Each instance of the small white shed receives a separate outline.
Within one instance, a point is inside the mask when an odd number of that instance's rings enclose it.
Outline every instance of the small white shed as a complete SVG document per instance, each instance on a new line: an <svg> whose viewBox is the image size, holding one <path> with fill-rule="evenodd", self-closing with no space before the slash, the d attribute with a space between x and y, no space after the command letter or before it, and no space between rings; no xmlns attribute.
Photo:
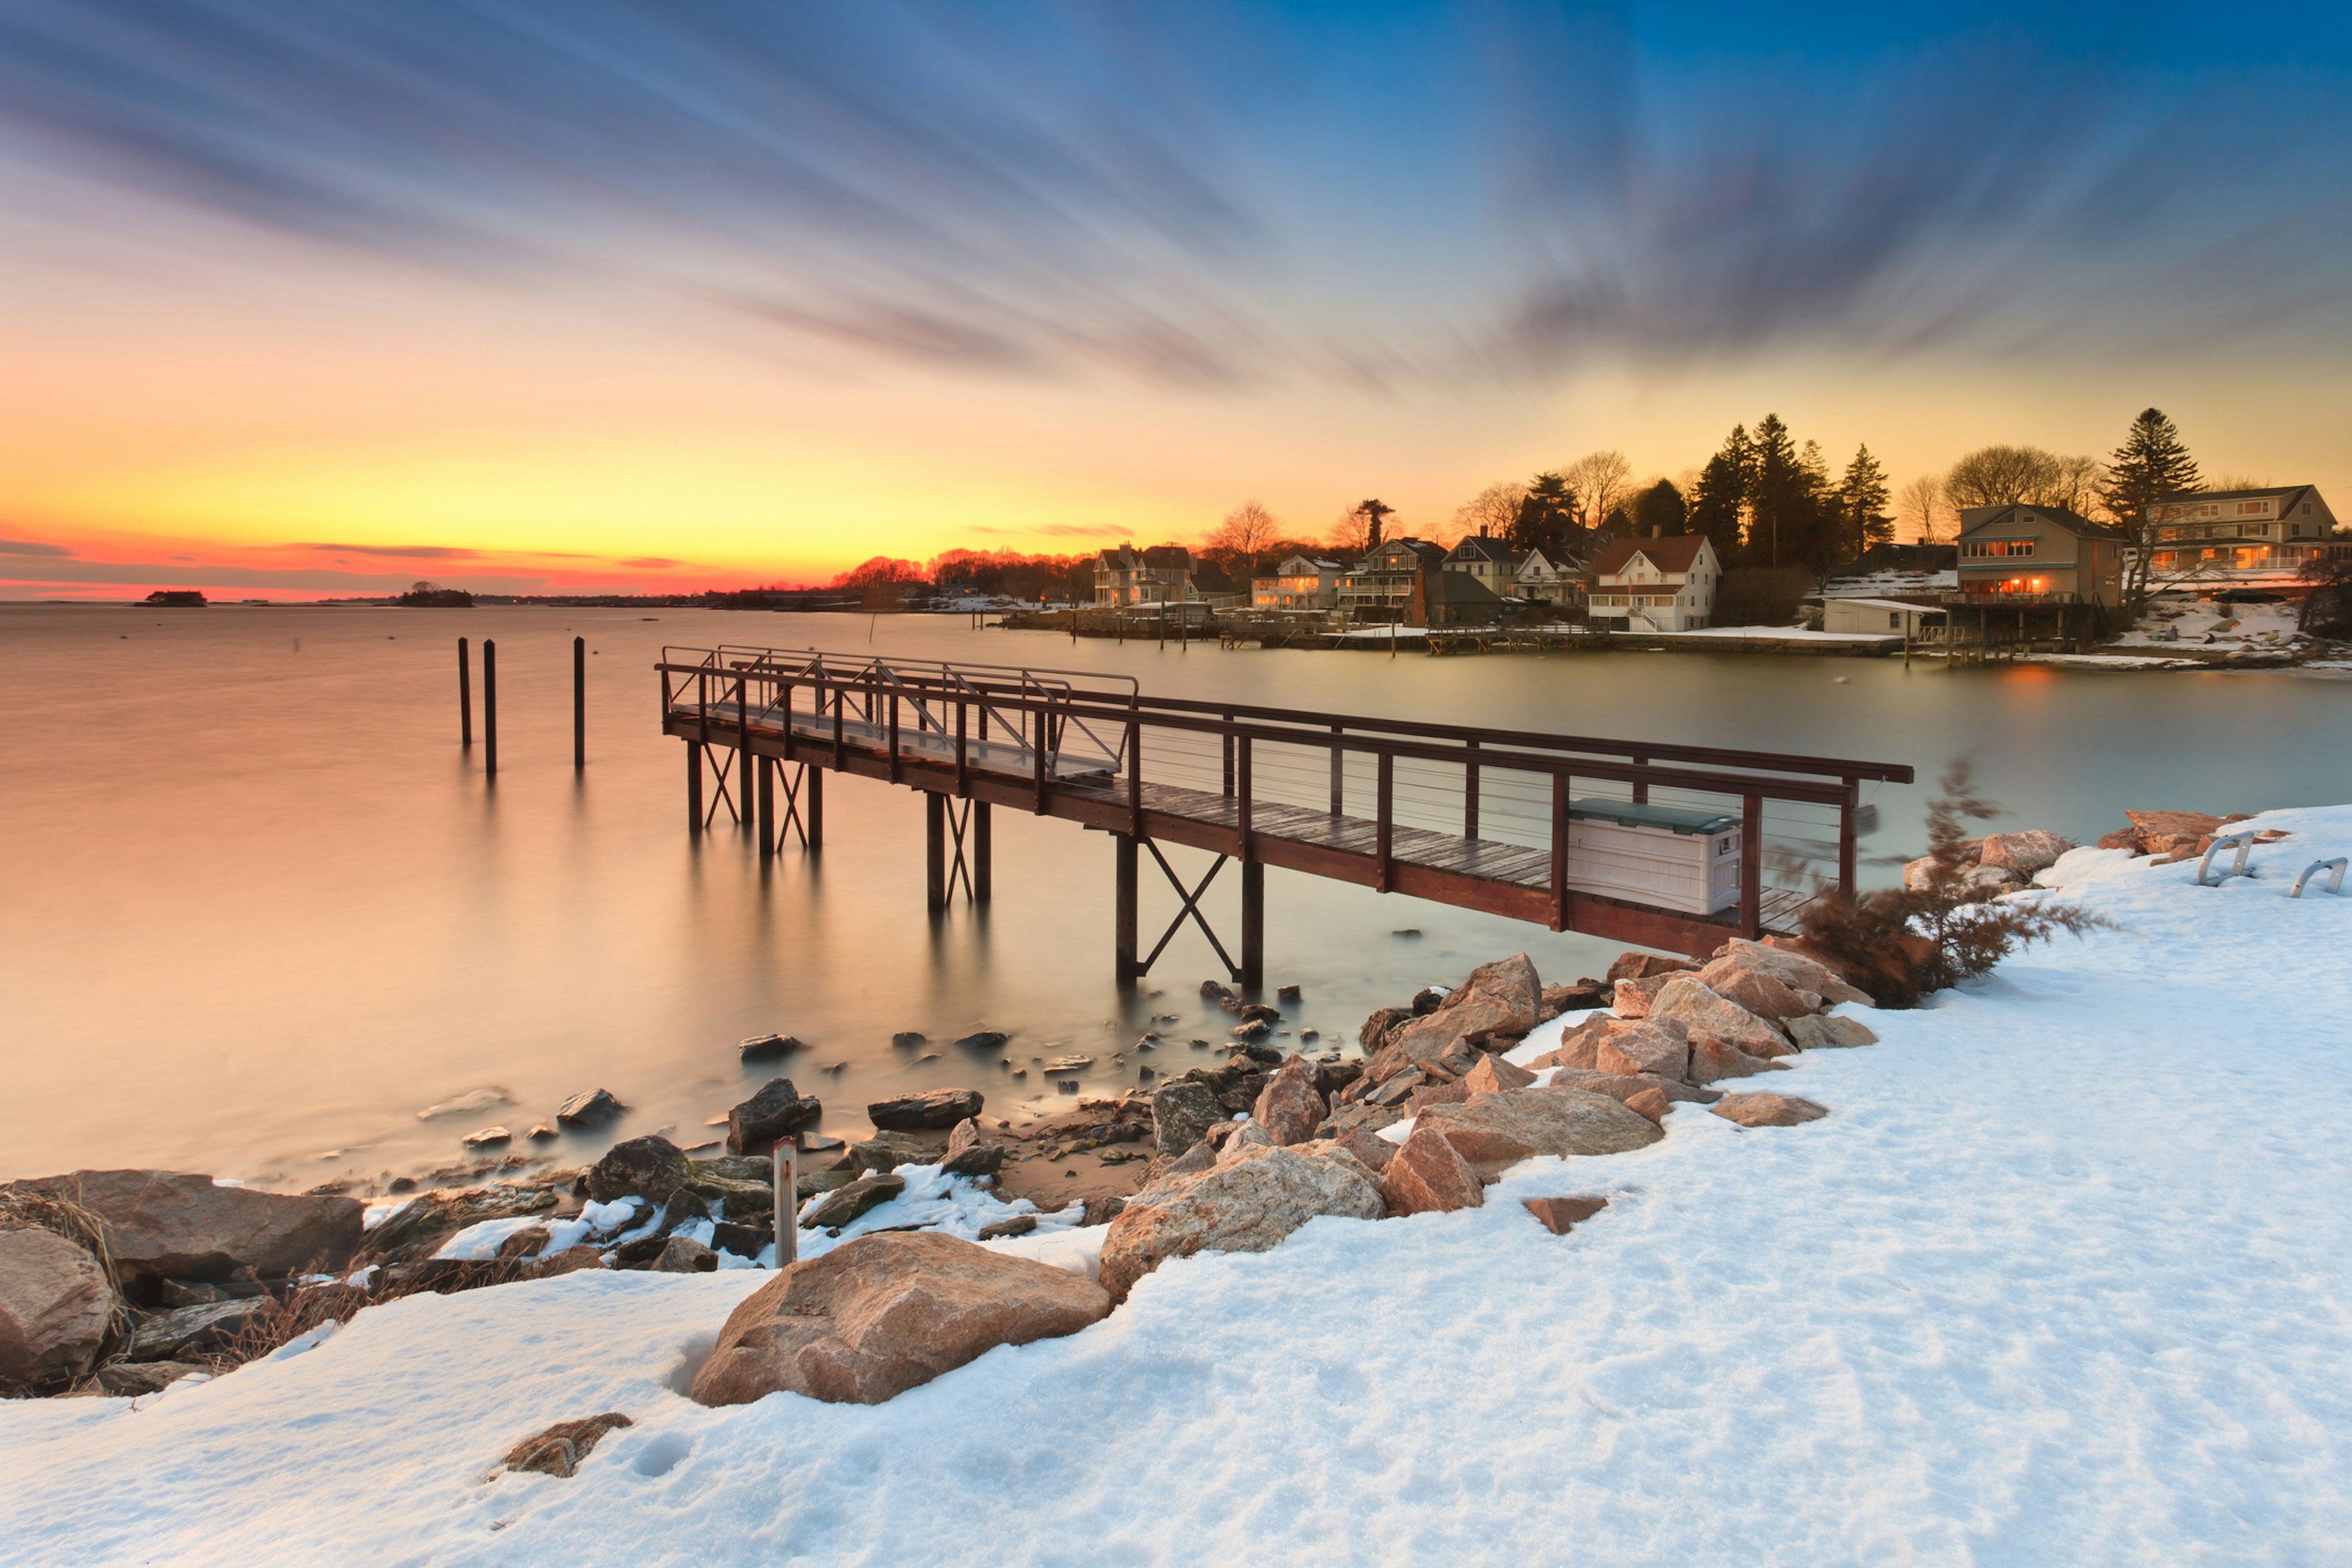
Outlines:
<svg viewBox="0 0 2352 1568"><path fill-rule="evenodd" d="M1823 630L1828 632L1873 633L1884 636L1905 636L1916 641L1923 639L1931 628L1939 637L1946 619L1944 611L1938 607L1894 599L1830 597L1823 601Z"/></svg>

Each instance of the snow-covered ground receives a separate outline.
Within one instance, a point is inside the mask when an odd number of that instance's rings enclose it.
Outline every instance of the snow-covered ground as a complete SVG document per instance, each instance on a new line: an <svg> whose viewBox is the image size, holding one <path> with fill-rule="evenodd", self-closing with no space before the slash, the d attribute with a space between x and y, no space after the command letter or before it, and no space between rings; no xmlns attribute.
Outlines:
<svg viewBox="0 0 2352 1568"><path fill-rule="evenodd" d="M1813 1053L1755 1085L1831 1106L1826 1121L1754 1131L1680 1105L1662 1142L1627 1156L1522 1164L1475 1211L1376 1223L1320 1219L1270 1254L1181 1259L1144 1280L1120 1311L1075 1338L1001 1350L879 1407L830 1406L788 1395L709 1411L678 1393L730 1308L764 1275L590 1274L389 1304L300 1352L147 1399L19 1402L0 1407L0 1558L11 1563L1025 1563L2319 1564L2352 1555L2352 898L2285 897L2294 869L2352 847L2352 807L2266 815L2294 837L2254 852L2255 879L2198 889L2193 869L2078 851L2059 881L2125 929L2032 951L1927 1009L1868 1016L1879 1047ZM496 1471L508 1447L551 1422L608 1410L630 1415L570 1480ZM1563 1239L1540 1229L1518 1197L1606 1193L1612 1206Z"/></svg>
<svg viewBox="0 0 2352 1568"><path fill-rule="evenodd" d="M2158 596L2141 619L2110 646L2120 647L2163 649L2237 649L2280 650L2297 634L2298 605L2291 601L2273 604L2229 604L2176 595ZM2174 637L2159 637L2159 633L2174 633Z"/></svg>
<svg viewBox="0 0 2352 1568"><path fill-rule="evenodd" d="M1889 640L1890 633L1833 632L1783 626L1714 626L1670 633L1646 634L1694 638L1751 638L1792 641L1880 643Z"/></svg>

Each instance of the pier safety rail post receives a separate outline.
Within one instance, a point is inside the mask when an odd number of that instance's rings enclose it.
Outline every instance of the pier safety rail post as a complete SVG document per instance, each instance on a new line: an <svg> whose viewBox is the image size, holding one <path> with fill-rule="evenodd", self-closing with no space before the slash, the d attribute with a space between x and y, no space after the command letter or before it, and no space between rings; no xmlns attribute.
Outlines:
<svg viewBox="0 0 2352 1568"><path fill-rule="evenodd" d="M462 637L457 639L457 653L459 695L461 745L469 750L473 742L473 729L468 639Z"/></svg>
<svg viewBox="0 0 2352 1568"><path fill-rule="evenodd" d="M797 1260L797 1140L789 1134L778 1140L773 1155L774 1233L775 1268L780 1270Z"/></svg>
<svg viewBox="0 0 2352 1568"><path fill-rule="evenodd" d="M585 769L585 657L584 637L575 637L572 648L573 681L573 728L575 773Z"/></svg>
<svg viewBox="0 0 2352 1568"><path fill-rule="evenodd" d="M498 743L495 664L495 642L486 638L483 644L484 717L486 778L494 778L498 771Z"/></svg>

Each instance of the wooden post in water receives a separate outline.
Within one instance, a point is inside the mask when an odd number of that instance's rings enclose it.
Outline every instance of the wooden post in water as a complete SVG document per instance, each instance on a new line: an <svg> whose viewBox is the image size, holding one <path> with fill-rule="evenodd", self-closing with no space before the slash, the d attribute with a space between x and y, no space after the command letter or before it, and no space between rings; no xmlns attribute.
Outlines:
<svg viewBox="0 0 2352 1568"><path fill-rule="evenodd" d="M486 749L486 777L495 777L498 771L498 744L495 672L495 642L486 638L483 647L484 697L484 721Z"/></svg>
<svg viewBox="0 0 2352 1568"><path fill-rule="evenodd" d="M703 787L702 743L689 739L686 746L687 772L687 795L690 833L699 835L703 825L702 791Z"/></svg>
<svg viewBox="0 0 2352 1568"><path fill-rule="evenodd" d="M780 1270L797 1261L797 1143L789 1134L776 1142L773 1157L775 1268Z"/></svg>
<svg viewBox="0 0 2352 1568"><path fill-rule="evenodd" d="M457 641L457 669L459 680L461 745L469 750L473 742L473 730L468 640L461 637Z"/></svg>
<svg viewBox="0 0 2352 1568"><path fill-rule="evenodd" d="M773 795L774 772L779 763L762 753L754 759L756 784L755 806L756 828L760 841L760 853L762 860L772 857L775 851L777 836Z"/></svg>
<svg viewBox="0 0 2352 1568"><path fill-rule="evenodd" d="M1255 992L1263 986L1265 863L1250 858L1242 863L1242 888L1240 984L1244 991Z"/></svg>
<svg viewBox="0 0 2352 1568"><path fill-rule="evenodd" d="M804 768L806 804L804 812L806 849L813 852L822 849L824 834L824 773L821 765L812 764Z"/></svg>
<svg viewBox="0 0 2352 1568"><path fill-rule="evenodd" d="M1122 987L1132 986L1139 974L1138 960L1138 840L1130 835L1115 833L1115 910L1114 913L1115 981Z"/></svg>
<svg viewBox="0 0 2352 1568"><path fill-rule="evenodd" d="M945 797L938 792L924 791L927 873L927 909L935 913L944 909L948 903L946 855Z"/></svg>
<svg viewBox="0 0 2352 1568"><path fill-rule="evenodd" d="M573 716L575 772L584 770L585 752L585 658L584 637L575 637L573 647Z"/></svg>
<svg viewBox="0 0 2352 1568"><path fill-rule="evenodd" d="M971 892L974 903L985 904L990 901L992 890L992 835L990 802L975 800L971 805Z"/></svg>

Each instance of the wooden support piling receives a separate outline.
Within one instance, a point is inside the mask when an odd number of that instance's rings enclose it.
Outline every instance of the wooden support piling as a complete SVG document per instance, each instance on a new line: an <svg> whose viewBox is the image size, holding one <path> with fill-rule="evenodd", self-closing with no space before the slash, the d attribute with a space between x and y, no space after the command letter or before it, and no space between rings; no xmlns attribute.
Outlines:
<svg viewBox="0 0 2352 1568"><path fill-rule="evenodd" d="M483 644L484 719L486 777L494 778L498 771L498 747L495 662L495 642L486 638Z"/></svg>
<svg viewBox="0 0 2352 1568"><path fill-rule="evenodd" d="M1264 981L1264 862L1245 858L1242 864L1242 914L1240 984L1245 991L1255 992L1262 988Z"/></svg>
<svg viewBox="0 0 2352 1568"><path fill-rule="evenodd" d="M756 783L755 805L756 826L761 859L772 858L775 851L777 836L773 795L775 760L760 754L753 759Z"/></svg>
<svg viewBox="0 0 2352 1568"><path fill-rule="evenodd" d="M811 852L822 850L824 836L824 773L821 767L811 766L804 769L805 778L803 788L806 798L805 818L805 848Z"/></svg>
<svg viewBox="0 0 2352 1568"><path fill-rule="evenodd" d="M780 1270L797 1261L797 1238L799 1202L797 1195L797 1143L789 1135L776 1142L773 1157L773 1190L774 1267Z"/></svg>
<svg viewBox="0 0 2352 1568"><path fill-rule="evenodd" d="M1115 906L1114 918L1115 978L1119 986L1131 987L1141 973L1138 962L1138 841L1130 835L1115 832Z"/></svg>
<svg viewBox="0 0 2352 1568"><path fill-rule="evenodd" d="M1859 789L1857 781L1850 777L1844 780L1845 795L1839 805L1838 871L1839 890L1851 898L1855 889Z"/></svg>
<svg viewBox="0 0 2352 1568"><path fill-rule="evenodd" d="M971 806L971 891L974 903L985 904L990 901L992 891L992 836L990 804L985 801L974 801Z"/></svg>
<svg viewBox="0 0 2352 1568"><path fill-rule="evenodd" d="M461 735L461 745L469 750L473 742L473 726L468 639L460 637L457 640L457 665Z"/></svg>
<svg viewBox="0 0 2352 1568"><path fill-rule="evenodd" d="M948 879L946 852L946 798L937 792L924 791L927 879L927 908L935 913L946 908Z"/></svg>
<svg viewBox="0 0 2352 1568"><path fill-rule="evenodd" d="M584 770L585 755L585 658L584 637L575 637L572 648L573 681L573 728L575 773Z"/></svg>
<svg viewBox="0 0 2352 1568"><path fill-rule="evenodd" d="M1740 875L1739 928L1741 937L1753 941L1761 936L1762 797L1752 793L1742 796L1742 837Z"/></svg>
<svg viewBox="0 0 2352 1568"><path fill-rule="evenodd" d="M703 744L690 739L686 744L687 768L687 795L690 833L698 835L701 832L704 821L703 805Z"/></svg>

